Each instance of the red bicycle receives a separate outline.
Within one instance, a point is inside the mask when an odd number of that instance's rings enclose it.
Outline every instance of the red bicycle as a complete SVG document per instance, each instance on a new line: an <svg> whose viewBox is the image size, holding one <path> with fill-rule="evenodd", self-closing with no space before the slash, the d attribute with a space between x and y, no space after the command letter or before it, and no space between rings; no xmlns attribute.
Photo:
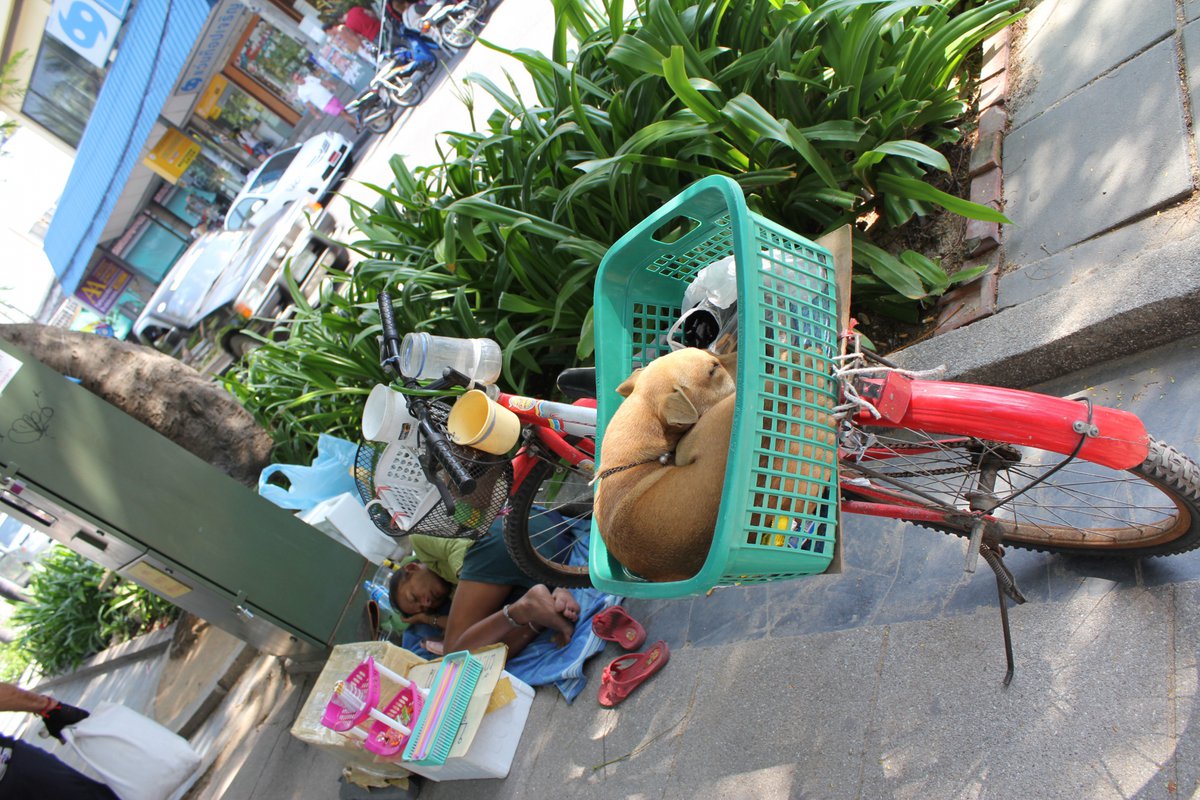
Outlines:
<svg viewBox="0 0 1200 800"><path fill-rule="evenodd" d="M1200 548L1200 466L1181 451L1150 436L1138 416L1125 411L1018 390L937 381L904 370L856 347L846 319L836 319L833 263L806 241L745 211L739 188L708 178L672 201L609 251L597 285L597 341L605 343L598 353L605 374L597 408L595 371L570 370L559 380L572 405L501 393L496 401L521 417L523 438L515 459L499 459L511 472L511 487L492 491L498 502L473 532L459 528L438 535L482 535L496 514L504 515L504 537L514 560L534 578L563 587L595 586L629 596L666 597L697 593L718 584L759 582L820 572L833 554L836 512L897 519L970 539L968 557L984 556L1010 597L1020 597L1001 563L1002 545L1058 553L1135 557L1168 555ZM580 562L578 540L590 523L598 412L600 435L618 400L610 389L634 368L672 349L668 330L679 314L677 286L697 272L692 253L702 264L735 252L743 218L749 239L738 297L758 299L738 310L740 329L761 331L757 338L739 337L739 404L715 547L701 573L691 582L645 583L606 555L597 537L592 535L590 563ZM838 477L798 499L787 495L788 475L771 443L810 440L787 432L818 411L827 453L823 458L797 457ZM455 448L430 424L428 475L439 481L435 460L463 494L475 489L473 478L459 463L471 451ZM386 294L380 297L385 364L396 355L397 340ZM670 241L656 238L665 224L680 215L709 223ZM638 273L656 271L653 280L672 280L668 302L646 294ZM758 556L818 556L816 569L781 567ZM788 362L788 353L810 355L827 352L828 367ZM613 308L622 313L619 328L604 325ZM611 280L610 263L634 274ZM820 394L821 403L797 400L798 394ZM842 339L851 342L848 355L836 357ZM824 298L812 288L818 283L830 285ZM604 300L617 286L620 303Z"/></svg>

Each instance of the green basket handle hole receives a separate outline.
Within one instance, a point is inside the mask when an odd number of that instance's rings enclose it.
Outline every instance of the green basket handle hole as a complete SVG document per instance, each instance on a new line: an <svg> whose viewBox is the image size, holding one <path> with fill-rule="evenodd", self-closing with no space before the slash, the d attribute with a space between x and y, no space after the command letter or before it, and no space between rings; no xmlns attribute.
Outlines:
<svg viewBox="0 0 1200 800"><path fill-rule="evenodd" d="M669 219L655 230L651 235L654 240L663 244L671 244L678 241L700 226L700 221L685 215L677 215Z"/></svg>

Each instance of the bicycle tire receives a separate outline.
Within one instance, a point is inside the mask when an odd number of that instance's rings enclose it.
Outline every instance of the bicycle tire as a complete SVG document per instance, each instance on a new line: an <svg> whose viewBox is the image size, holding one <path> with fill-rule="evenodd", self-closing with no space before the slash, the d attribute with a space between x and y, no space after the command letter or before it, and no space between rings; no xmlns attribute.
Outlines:
<svg viewBox="0 0 1200 800"><path fill-rule="evenodd" d="M503 528L506 545L513 560L527 575L552 587L575 588L591 588L591 582L587 565L573 566L563 563L572 544L568 541L562 546L550 546L544 541L545 533L531 532L530 521L551 512L559 513L565 522L554 521L550 530L556 533L572 522L583 523L590 519L592 506L591 474L572 469L563 462L539 458L511 497ZM575 487L570 496L559 501L564 486ZM554 497L550 497L555 479L563 481Z"/></svg>
<svg viewBox="0 0 1200 800"><path fill-rule="evenodd" d="M1143 462L1125 471L1078 458L992 514L1005 544L1034 551L1120 557L1165 556L1200 548L1200 466L1174 447L1150 438L1148 454ZM865 479L875 486L908 497L908 502L922 509L937 508L939 504L911 493L915 490L966 513L969 509L968 493L979 479L979 459L985 451L1007 465L996 471L1001 484L992 491L1003 498L1068 458L1060 453L1025 445L973 438L968 432L947 433L865 424L862 429L876 437L872 454L858 462L876 473ZM940 521L912 520L916 524L956 536L969 536L973 525L968 513L947 516ZM870 489L842 481L845 492L870 499ZM843 478L859 469L854 460L843 461ZM1101 484L1111 484L1117 491L1101 490Z"/></svg>

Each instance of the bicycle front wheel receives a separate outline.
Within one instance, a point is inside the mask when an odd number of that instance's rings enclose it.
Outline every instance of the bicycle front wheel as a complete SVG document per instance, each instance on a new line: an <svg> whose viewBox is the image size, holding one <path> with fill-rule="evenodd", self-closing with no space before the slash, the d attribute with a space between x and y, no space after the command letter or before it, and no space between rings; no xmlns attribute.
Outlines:
<svg viewBox="0 0 1200 800"><path fill-rule="evenodd" d="M561 461L553 461L539 458L511 498L509 510L504 522L505 542L514 561L529 576L553 587L576 588L591 588L586 560L579 557L581 538L589 535L593 498L591 473L574 468ZM584 562L573 566L572 560Z"/></svg>
<svg viewBox="0 0 1200 800"><path fill-rule="evenodd" d="M860 429L868 438L859 458L841 462L843 489L849 499L909 504L917 508L948 512L940 521L914 520L917 524L966 537L971 532L970 502L988 497L1002 499L1027 489L990 513L1006 544L1036 551L1133 557L1171 555L1200 547L1200 466L1172 446L1150 439L1148 454L1142 464L1127 470L1112 469L1078 457L1050 474L1067 456L1035 447L986 440L960 434L868 426Z"/></svg>

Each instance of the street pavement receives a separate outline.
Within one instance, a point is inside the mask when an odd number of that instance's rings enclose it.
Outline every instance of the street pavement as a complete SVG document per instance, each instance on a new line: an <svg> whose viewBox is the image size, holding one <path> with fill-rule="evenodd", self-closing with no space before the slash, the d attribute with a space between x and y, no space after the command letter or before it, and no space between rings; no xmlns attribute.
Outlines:
<svg viewBox="0 0 1200 800"><path fill-rule="evenodd" d="M1011 551L1006 560L1029 602L1010 610L1017 673L1007 688L995 583L988 570L964 574L962 541L901 523L846 516L843 574L719 590L704 598L627 602L628 610L671 649L670 663L615 710L596 704L600 670L617 652L614 645L588 664L588 686L572 706L550 687L538 690L508 778L423 784L424 800L545 797L615 798L1168 798L1200 796L1200 663L1200 553L1131 562ZM952 375L1058 393L1085 393L1098 403L1136 411L1154 435L1200 460L1200 397L1197 230L1193 193L1199 166L1191 116L1200 79L1200 0L1142 0L1135 11L1124 0L1045 0L1035 3L1014 46L1021 78L1013 90L1004 156L1006 214L999 314L903 351L905 364L926 367L946 362ZM213 765L193 798L337 798L340 764L287 734L313 679L270 657L246 662L214 710L199 723L192 738ZM446 109L448 87L428 99L359 161L359 176L377 175L392 151L419 156L422 140L458 124ZM484 36L527 46L549 46L532 4L509 2L500 6ZM448 80L497 65L496 55L476 45Z"/></svg>

